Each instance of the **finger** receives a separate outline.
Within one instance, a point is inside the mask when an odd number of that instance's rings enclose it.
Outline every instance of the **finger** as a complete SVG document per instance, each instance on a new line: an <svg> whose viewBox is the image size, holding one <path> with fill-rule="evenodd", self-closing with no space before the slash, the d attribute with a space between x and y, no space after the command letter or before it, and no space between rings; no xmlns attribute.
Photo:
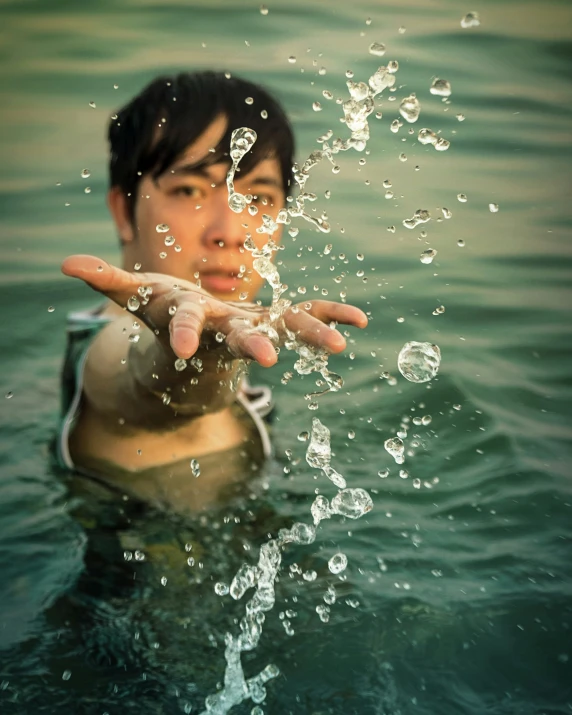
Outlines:
<svg viewBox="0 0 572 715"><path fill-rule="evenodd" d="M298 338L307 343L315 347L324 348L332 353L337 353L343 351L346 346L346 341L339 331L331 328L304 310L300 310L296 312L290 310L285 314L284 319L287 328L295 332Z"/></svg>
<svg viewBox="0 0 572 715"><path fill-rule="evenodd" d="M201 305L190 302L184 302L179 305L174 316L169 324L170 342L172 350L179 358L188 359L193 356L198 349L206 318L205 310Z"/></svg>
<svg viewBox="0 0 572 715"><path fill-rule="evenodd" d="M61 270L65 275L81 279L95 290L104 294L122 307L125 307L130 297L137 294L137 289L145 282L145 274L135 275L116 267L97 257L89 255L73 255L66 258L62 263Z"/></svg>
<svg viewBox="0 0 572 715"><path fill-rule="evenodd" d="M266 337L255 330L237 330L228 340L229 347L233 353L240 357L250 358L256 361L263 367L270 367L277 362L277 356L275 348L271 341Z"/></svg>
<svg viewBox="0 0 572 715"><path fill-rule="evenodd" d="M364 312L355 306L329 301L315 300L297 306L300 310L310 314L322 322L327 323L333 321L344 324L352 325L356 327L365 328L368 323L368 319ZM309 309L305 308L308 304L312 305Z"/></svg>

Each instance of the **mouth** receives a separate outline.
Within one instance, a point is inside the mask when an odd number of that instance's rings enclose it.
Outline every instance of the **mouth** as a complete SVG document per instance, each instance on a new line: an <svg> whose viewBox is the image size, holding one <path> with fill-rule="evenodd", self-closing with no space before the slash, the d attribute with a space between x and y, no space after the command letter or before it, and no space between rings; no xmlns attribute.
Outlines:
<svg viewBox="0 0 572 715"><path fill-rule="evenodd" d="M242 279L238 277L238 270L216 270L218 271L200 272L201 285L206 291L217 293L230 293L236 291L241 283Z"/></svg>

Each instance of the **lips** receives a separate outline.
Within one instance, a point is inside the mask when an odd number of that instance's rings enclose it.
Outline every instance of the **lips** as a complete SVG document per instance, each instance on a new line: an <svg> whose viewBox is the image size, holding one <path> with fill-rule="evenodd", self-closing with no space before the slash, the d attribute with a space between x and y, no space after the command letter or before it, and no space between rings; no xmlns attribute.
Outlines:
<svg viewBox="0 0 572 715"><path fill-rule="evenodd" d="M206 272L200 271L201 286L209 292L222 293L229 293L235 291L240 284L242 279L238 277L238 269L236 270L219 270Z"/></svg>

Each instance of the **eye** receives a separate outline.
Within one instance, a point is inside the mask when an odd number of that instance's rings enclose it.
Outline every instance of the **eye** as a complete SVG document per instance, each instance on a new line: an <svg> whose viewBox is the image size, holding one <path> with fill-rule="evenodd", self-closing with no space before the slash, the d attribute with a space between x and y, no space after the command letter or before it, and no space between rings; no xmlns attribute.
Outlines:
<svg viewBox="0 0 572 715"><path fill-rule="evenodd" d="M198 198L201 196L201 192L199 188L194 186L187 185L183 185L173 189L172 194L176 196L182 196L192 198Z"/></svg>
<svg viewBox="0 0 572 715"><path fill-rule="evenodd" d="M270 205L272 206L274 202L274 197L268 194L259 194L253 196L253 203L258 203L264 206Z"/></svg>

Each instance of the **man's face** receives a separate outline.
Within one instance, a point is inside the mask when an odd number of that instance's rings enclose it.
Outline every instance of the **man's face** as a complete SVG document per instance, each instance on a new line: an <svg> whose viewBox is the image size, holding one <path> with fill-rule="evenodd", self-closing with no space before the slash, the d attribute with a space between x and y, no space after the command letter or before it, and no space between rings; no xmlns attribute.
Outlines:
<svg viewBox="0 0 572 715"><path fill-rule="evenodd" d="M256 234L256 228L261 225L264 212L275 219L285 202L279 161L275 158L264 159L245 176L235 175L235 191L255 197L250 205L259 208L258 214L252 217L246 209L240 214L234 213L228 206L226 179L229 164L217 164L207 167L199 173L189 168L208 155L210 148L215 148L226 130L227 120L221 115L207 129L156 182L146 174L139 184L135 213L133 238L123 244L124 265L127 270L133 270L135 264L140 262L142 271L163 273L194 282L199 278L204 289L222 300L253 300L264 281L252 268L252 254L243 247L247 232L259 247L267 241L268 234ZM157 232L156 226L166 224L170 229L166 232ZM274 234L275 243L280 239L281 229Z"/></svg>

